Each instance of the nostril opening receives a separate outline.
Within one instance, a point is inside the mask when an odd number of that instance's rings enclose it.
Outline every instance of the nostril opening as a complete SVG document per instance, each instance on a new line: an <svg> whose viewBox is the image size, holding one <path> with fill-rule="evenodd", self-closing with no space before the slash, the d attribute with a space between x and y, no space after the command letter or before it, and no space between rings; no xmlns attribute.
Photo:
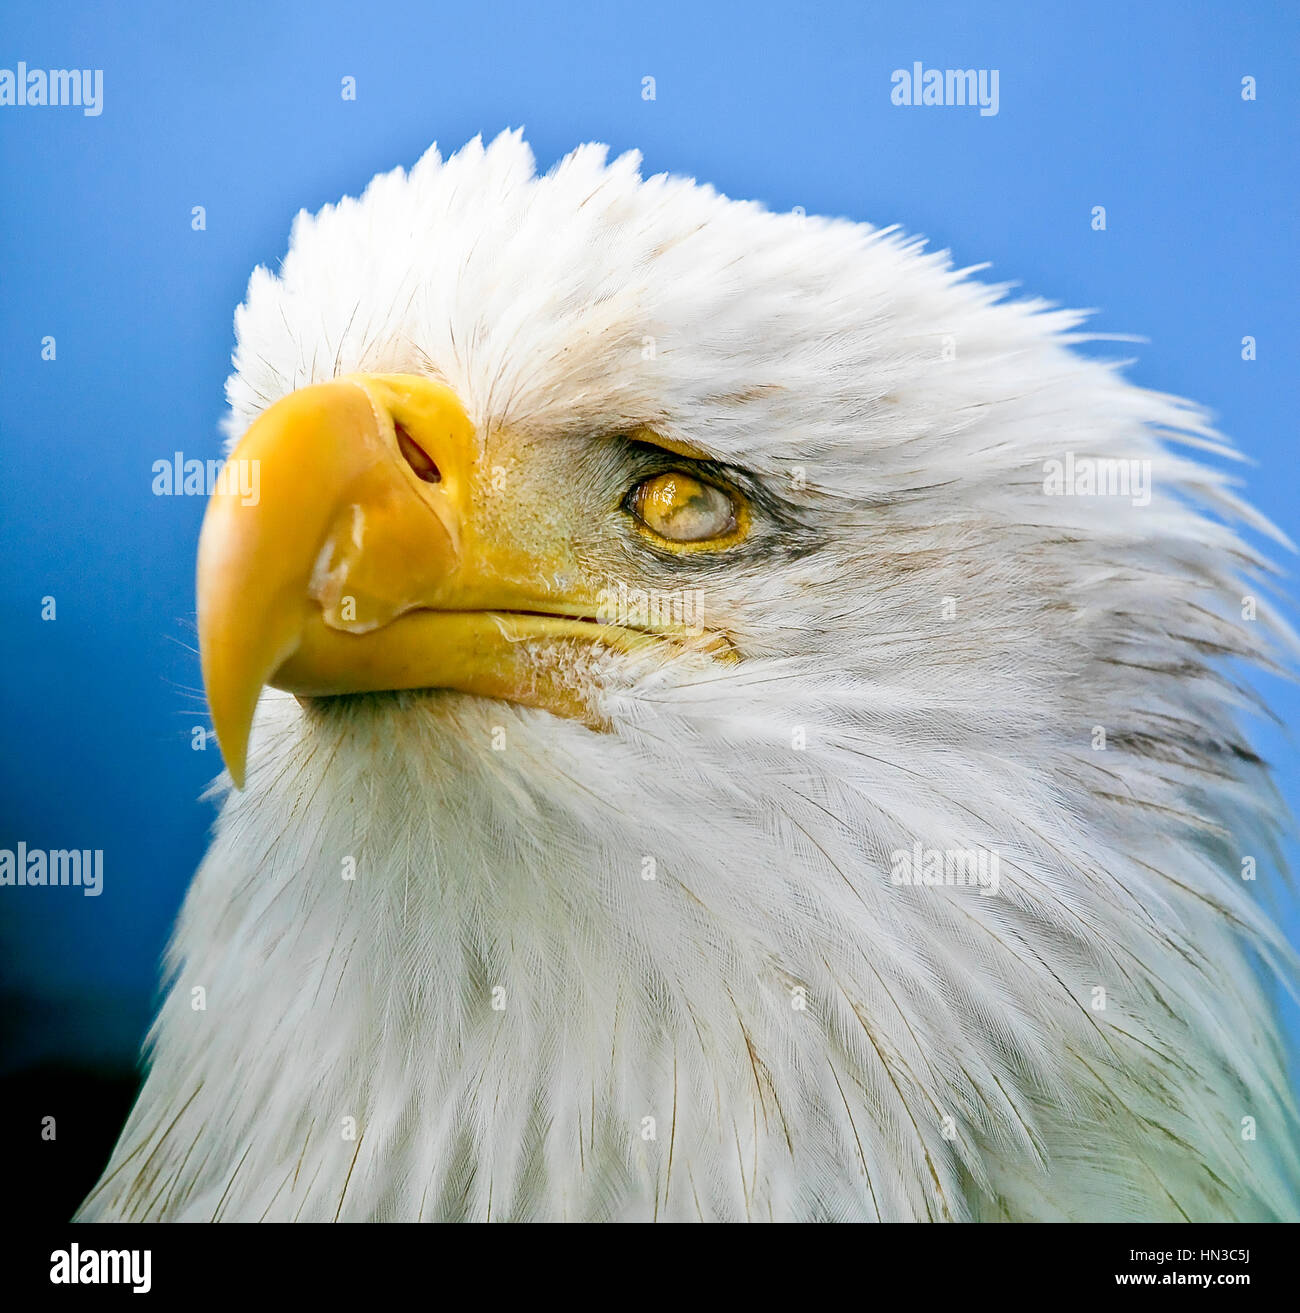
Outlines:
<svg viewBox="0 0 1300 1313"><path fill-rule="evenodd" d="M425 451L409 434L400 423L395 423L395 431L399 447L405 459L419 478L425 482L436 483L441 482L441 474L437 465Z"/></svg>

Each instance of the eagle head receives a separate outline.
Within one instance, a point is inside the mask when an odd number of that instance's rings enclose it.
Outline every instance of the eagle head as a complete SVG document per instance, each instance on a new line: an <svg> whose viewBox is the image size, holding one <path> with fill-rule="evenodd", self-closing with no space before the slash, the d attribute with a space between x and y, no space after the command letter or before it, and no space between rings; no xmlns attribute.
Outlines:
<svg viewBox="0 0 1300 1313"><path fill-rule="evenodd" d="M362 196L297 219L281 271L256 270L237 316L228 463L198 545L198 622L204 681L229 776L216 833L178 921L146 1085L86 1216L163 1219L1220 1219L1294 1214L1293 1118L1267 986L1289 951L1240 878L1245 857L1267 860L1277 805L1237 722L1245 699L1224 661L1269 661L1292 640L1259 591L1266 565L1233 526L1266 527L1190 449L1227 450L1202 413L1074 350L1082 315L1007 297L892 229L769 211L585 145L541 177L519 133L376 177Z"/></svg>

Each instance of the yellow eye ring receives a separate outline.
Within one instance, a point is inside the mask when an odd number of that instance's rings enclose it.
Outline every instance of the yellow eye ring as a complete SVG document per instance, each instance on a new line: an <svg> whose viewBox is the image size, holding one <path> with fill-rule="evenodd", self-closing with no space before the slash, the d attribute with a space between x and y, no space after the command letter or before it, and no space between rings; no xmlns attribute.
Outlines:
<svg viewBox="0 0 1300 1313"><path fill-rule="evenodd" d="M725 545L743 535L745 516L744 507L735 495L680 470L673 470L653 476L635 487L629 497L629 509L647 531L673 548L686 551Z"/></svg>

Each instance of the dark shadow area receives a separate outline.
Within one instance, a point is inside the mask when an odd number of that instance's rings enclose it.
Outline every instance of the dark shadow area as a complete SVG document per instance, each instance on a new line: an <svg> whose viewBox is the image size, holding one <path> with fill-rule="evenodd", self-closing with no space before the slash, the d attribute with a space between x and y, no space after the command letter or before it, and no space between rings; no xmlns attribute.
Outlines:
<svg viewBox="0 0 1300 1313"><path fill-rule="evenodd" d="M14 1152L13 1170L7 1174L5 1194L14 1219L31 1224L58 1224L69 1220L104 1168L138 1090L141 1078L135 1070L80 1067L67 1063L47 1062L0 1077L0 1105ZM51 1133L46 1118L52 1118L53 1138L43 1138Z"/></svg>

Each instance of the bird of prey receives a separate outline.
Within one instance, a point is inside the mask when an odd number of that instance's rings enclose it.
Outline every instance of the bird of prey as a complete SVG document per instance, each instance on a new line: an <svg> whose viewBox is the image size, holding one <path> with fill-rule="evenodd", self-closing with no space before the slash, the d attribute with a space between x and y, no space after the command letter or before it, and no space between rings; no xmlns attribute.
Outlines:
<svg viewBox="0 0 1300 1313"><path fill-rule="evenodd" d="M1084 316L1009 296L894 230L770 210L585 144L541 176L520 132L375 177L362 195L298 218L279 274L257 268L238 313L228 426L232 475L210 500L198 548L197 615L203 678L225 765L216 833L180 913L141 1095L81 1218L149 1220L1221 1220L1296 1216L1295 1113L1273 992L1293 977L1293 953L1257 893L1278 870L1279 801L1241 726L1252 706L1240 669L1289 663L1295 640L1266 597L1272 566L1241 532L1271 529L1197 451L1229 452L1201 409L1129 383L1117 365L1077 351Z"/></svg>

